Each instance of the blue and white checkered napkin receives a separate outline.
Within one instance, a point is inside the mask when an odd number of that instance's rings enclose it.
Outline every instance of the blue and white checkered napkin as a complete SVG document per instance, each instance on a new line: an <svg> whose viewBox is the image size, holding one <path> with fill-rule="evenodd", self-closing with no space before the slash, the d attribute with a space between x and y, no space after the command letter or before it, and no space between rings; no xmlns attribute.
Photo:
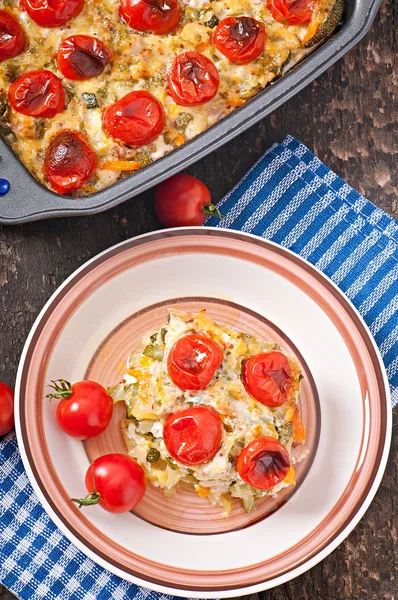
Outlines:
<svg viewBox="0 0 398 600"><path fill-rule="evenodd" d="M274 145L219 205L224 217L220 224L214 217L208 219L207 224L246 231L278 242L304 257L323 271L343 290L356 306L369 326L382 353L391 387L393 406L398 403L398 224L390 217L352 189L322 163L304 146L289 136L282 144ZM10 435L0 443L0 581L22 599L103 600L117 599L164 600L168 598L126 583L93 563L72 545L52 523L38 502L24 471L14 436Z"/></svg>

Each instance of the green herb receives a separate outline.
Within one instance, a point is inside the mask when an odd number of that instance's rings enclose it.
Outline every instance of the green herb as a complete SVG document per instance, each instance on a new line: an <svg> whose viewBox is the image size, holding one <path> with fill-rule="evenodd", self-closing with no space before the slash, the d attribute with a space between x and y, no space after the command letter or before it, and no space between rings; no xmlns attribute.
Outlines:
<svg viewBox="0 0 398 600"><path fill-rule="evenodd" d="M128 66L122 63L123 64L119 64L119 69L122 71L126 71L128 70Z"/></svg>
<svg viewBox="0 0 398 600"><path fill-rule="evenodd" d="M152 159L148 153L144 151L138 151L134 157L134 160L138 162L142 168L152 163L153 161Z"/></svg>
<svg viewBox="0 0 398 600"><path fill-rule="evenodd" d="M219 19L218 18L214 13L208 21L204 23L207 27L212 29L216 27L219 23Z"/></svg>
<svg viewBox="0 0 398 600"><path fill-rule="evenodd" d="M149 344L143 351L142 353L146 356L155 360L162 361L163 359L164 354L162 350L155 344Z"/></svg>
<svg viewBox="0 0 398 600"><path fill-rule="evenodd" d="M107 89L106 87L102 87L97 90L97 94L101 96L106 96L107 94Z"/></svg>
<svg viewBox="0 0 398 600"><path fill-rule="evenodd" d="M180 113L179 114L176 121L176 127L180 132L184 132L188 124L193 118L193 116L189 113L184 113Z"/></svg>
<svg viewBox="0 0 398 600"><path fill-rule="evenodd" d="M7 65L6 63L5 69L5 73L7 80L11 83L15 81L18 77L20 73L19 72L19 66L15 62L9 61Z"/></svg>
<svg viewBox="0 0 398 600"><path fill-rule="evenodd" d="M152 343L155 343L157 340L157 333L154 333L154 334L150 336L150 339Z"/></svg>
<svg viewBox="0 0 398 600"><path fill-rule="evenodd" d="M160 333L160 335L162 343L165 343L165 337L167 333L167 328L163 327L162 326Z"/></svg>
<svg viewBox="0 0 398 600"><path fill-rule="evenodd" d="M164 458L165 461L172 470L177 470L178 468L178 467L171 458L167 457Z"/></svg>
<svg viewBox="0 0 398 600"><path fill-rule="evenodd" d="M148 453L146 458L147 462L154 463L158 461L160 459L161 455L159 451L155 448L151 448Z"/></svg>
<svg viewBox="0 0 398 600"><path fill-rule="evenodd" d="M298 377L298 379L300 382L303 378L304 380L304 376L300 373Z"/></svg>
<svg viewBox="0 0 398 600"><path fill-rule="evenodd" d="M169 133L166 131L163 136L164 138L165 145L166 144L170 144L171 141Z"/></svg>
<svg viewBox="0 0 398 600"><path fill-rule="evenodd" d="M279 440L282 444L286 446L292 438L293 434L293 426L292 422L289 422L277 429L279 438Z"/></svg>
<svg viewBox="0 0 398 600"><path fill-rule="evenodd" d="M88 109L98 108L99 106L96 96L94 93L88 93L84 92L83 94L82 92L82 97Z"/></svg>
<svg viewBox="0 0 398 600"><path fill-rule="evenodd" d="M8 110L8 104L7 99L5 94L0 94L0 118L5 117Z"/></svg>
<svg viewBox="0 0 398 600"><path fill-rule="evenodd" d="M0 122L0 135L1 135L6 138L9 143L15 143L17 140L17 138L10 126L6 123Z"/></svg>

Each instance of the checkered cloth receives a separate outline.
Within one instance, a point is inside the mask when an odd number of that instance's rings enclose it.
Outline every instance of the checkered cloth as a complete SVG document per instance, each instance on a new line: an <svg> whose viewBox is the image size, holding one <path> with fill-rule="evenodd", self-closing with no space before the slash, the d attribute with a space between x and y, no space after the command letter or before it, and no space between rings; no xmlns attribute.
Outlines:
<svg viewBox="0 0 398 600"><path fill-rule="evenodd" d="M369 325L382 354L391 386L393 405L398 404L398 225L394 220L352 189L322 163L304 146L289 136L282 144L273 146L219 205L224 217L220 223L212 217L207 220L208 225L227 227L253 233L280 243L304 257L326 273L350 298ZM123 581L96 565L69 542L52 523L40 505L27 479L14 436L10 435L0 443L0 530L1 534L0 581L22 599L103 600L117 599L164 600L168 597L136 587Z"/></svg>

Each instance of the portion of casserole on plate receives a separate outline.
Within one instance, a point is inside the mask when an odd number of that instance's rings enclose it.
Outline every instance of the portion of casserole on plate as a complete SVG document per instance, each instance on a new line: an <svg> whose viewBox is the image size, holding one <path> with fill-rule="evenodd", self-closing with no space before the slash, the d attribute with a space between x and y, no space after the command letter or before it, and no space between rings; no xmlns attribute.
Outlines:
<svg viewBox="0 0 398 600"><path fill-rule="evenodd" d="M194 314L171 311L168 322L157 331L147 333L141 347L133 351L128 360L127 371L121 383L108 389L115 402L124 401L126 405L126 418L122 424L122 432L128 452L143 467L150 482L168 494L173 494L178 483L189 486L201 497L221 507L222 516L229 516L232 498L241 498L245 511L255 509L255 499L276 494L283 488L295 485L294 465L307 455L306 434L297 402L302 376L297 362L277 345L217 324L202 311Z"/></svg>
<svg viewBox="0 0 398 600"><path fill-rule="evenodd" d="M341 18L344 0L50 0L2 0L0 11L0 132L37 180L59 194L88 195L107 187L126 175L151 163L204 131L237 107L242 105L288 68L295 64L314 46L331 33Z"/></svg>

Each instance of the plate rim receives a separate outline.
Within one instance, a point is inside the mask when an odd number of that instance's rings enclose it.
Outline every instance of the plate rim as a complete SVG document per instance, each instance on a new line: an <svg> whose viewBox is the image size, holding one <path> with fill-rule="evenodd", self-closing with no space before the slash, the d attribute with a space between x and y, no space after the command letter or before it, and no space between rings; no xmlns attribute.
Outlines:
<svg viewBox="0 0 398 600"><path fill-rule="evenodd" d="M337 548L355 527L366 512L376 493L382 479L386 466L390 448L392 432L392 415L389 384L380 352L366 323L351 301L330 278L304 258L287 248L275 242L252 234L219 227L197 226L199 227L183 227L151 231L122 241L104 250L88 260L70 274L61 285L57 288L44 305L34 322L25 342L18 368L15 389L15 427L20 454L30 482L45 512L67 538L71 542L91 560L121 578L137 585L159 592L187 598L229 598L254 593L275 587L297 577L317 564ZM250 585L227 590L201 591L184 590L154 583L129 574L107 562L84 545L62 522L47 501L36 480L24 447L20 420L19 401L22 374L27 354L36 330L48 309L61 292L71 283L78 274L99 259L119 251L133 240L140 244L150 242L152 238L156 239L159 234L168 237L185 234L216 235L219 231L249 242L263 242L277 248L282 248L285 252L306 265L315 272L337 292L352 309L361 323L374 350L383 379L387 408L386 428L382 451L378 467L368 491L357 511L340 533L313 556L296 567L269 580Z"/></svg>

